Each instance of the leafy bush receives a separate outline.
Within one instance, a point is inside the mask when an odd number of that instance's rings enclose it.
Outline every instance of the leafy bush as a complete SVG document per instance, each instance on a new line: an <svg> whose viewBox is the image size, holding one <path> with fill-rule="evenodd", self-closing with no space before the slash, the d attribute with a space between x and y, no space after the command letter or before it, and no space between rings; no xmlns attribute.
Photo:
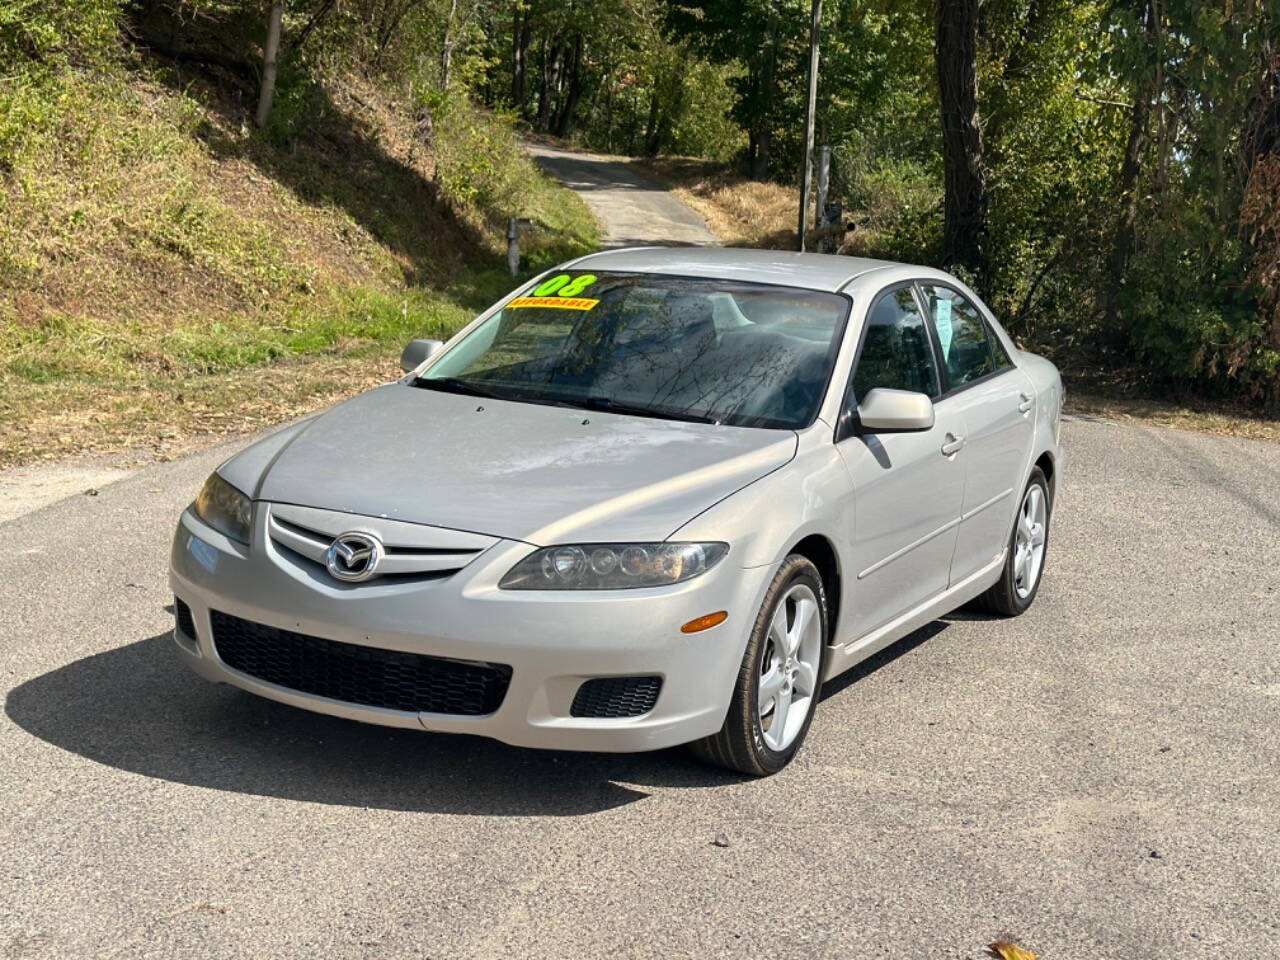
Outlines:
<svg viewBox="0 0 1280 960"><path fill-rule="evenodd" d="M917 161L872 154L861 141L852 138L833 152L831 196L841 198L845 206L846 220L852 220L856 228L848 235L842 253L914 262L927 262L934 258L942 216L942 191L935 174Z"/></svg>
<svg viewBox="0 0 1280 960"><path fill-rule="evenodd" d="M0 70L8 79L17 74L29 74L70 62L84 65L99 64L114 48L118 34L118 21L126 0L0 0Z"/></svg>
<svg viewBox="0 0 1280 960"><path fill-rule="evenodd" d="M726 162L746 148L748 135L729 117L726 105L731 99L730 80L737 70L694 60L685 76L682 108L674 122L670 151L675 154Z"/></svg>

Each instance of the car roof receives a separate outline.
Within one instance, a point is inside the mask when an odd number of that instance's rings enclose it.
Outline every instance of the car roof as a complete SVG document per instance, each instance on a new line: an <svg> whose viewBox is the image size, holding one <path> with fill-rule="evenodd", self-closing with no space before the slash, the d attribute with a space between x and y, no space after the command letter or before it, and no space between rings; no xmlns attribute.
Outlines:
<svg viewBox="0 0 1280 960"><path fill-rule="evenodd" d="M588 255L573 262L572 268L673 275L765 283L817 290L838 291L860 276L874 271L904 265L880 260L836 255L753 249L710 247L666 247L659 246L614 249ZM937 274L931 269L920 267L921 274Z"/></svg>

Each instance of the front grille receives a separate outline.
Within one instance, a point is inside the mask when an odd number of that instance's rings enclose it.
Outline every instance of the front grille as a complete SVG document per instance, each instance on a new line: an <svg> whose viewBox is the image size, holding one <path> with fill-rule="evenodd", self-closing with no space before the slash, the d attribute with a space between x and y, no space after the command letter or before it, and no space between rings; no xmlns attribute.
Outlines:
<svg viewBox="0 0 1280 960"><path fill-rule="evenodd" d="M184 635L193 639L197 637L193 618L190 608L185 602L175 596L174 603L175 618L177 629Z"/></svg>
<svg viewBox="0 0 1280 960"><path fill-rule="evenodd" d="M579 688L571 706L571 717L608 719L641 716L654 708L662 685L662 678L657 676L595 678L586 681Z"/></svg>
<svg viewBox="0 0 1280 960"><path fill-rule="evenodd" d="M413 712L426 712L476 716L495 712L504 699L513 670L507 665L455 660L374 648L314 637L247 621L218 611L211 611L214 644L220 659L230 667L261 680L306 693L355 704Z"/></svg>

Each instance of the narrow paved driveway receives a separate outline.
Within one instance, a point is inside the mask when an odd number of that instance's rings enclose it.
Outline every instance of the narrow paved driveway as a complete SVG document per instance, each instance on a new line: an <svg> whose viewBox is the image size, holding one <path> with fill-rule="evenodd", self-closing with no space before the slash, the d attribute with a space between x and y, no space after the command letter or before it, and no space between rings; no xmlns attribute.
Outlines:
<svg viewBox="0 0 1280 960"><path fill-rule="evenodd" d="M189 675L172 654L165 563L174 519L227 449L149 468L90 497L78 496L0 526L0 957L657 957L977 958L996 935L1011 934L1049 960L1280 957L1280 445L1081 420L1065 426L1071 462L1061 491L1043 589L1031 613L1014 621L957 615L935 622L827 689L804 751L792 767L768 781L741 780L694 764L678 751L619 757L528 752L481 740L375 728L299 712Z"/></svg>
<svg viewBox="0 0 1280 960"><path fill-rule="evenodd" d="M666 245L716 245L718 241L707 228L701 217L668 192L665 187L646 178L628 163L590 154L577 153L541 144L527 144L526 148L542 168L581 196L605 226L604 245L608 247L657 244Z"/></svg>

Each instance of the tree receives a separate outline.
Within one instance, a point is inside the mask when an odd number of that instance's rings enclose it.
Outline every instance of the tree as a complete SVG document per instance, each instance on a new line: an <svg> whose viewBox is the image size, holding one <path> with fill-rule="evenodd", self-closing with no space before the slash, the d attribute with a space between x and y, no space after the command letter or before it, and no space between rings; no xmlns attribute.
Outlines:
<svg viewBox="0 0 1280 960"><path fill-rule="evenodd" d="M745 68L734 83L737 97L731 113L748 135L748 170L754 179L765 179L773 173L777 133L794 124L795 118L779 107L786 91L803 88L807 62L810 4L804 0L689 0L671 6L670 20L676 34L699 39L700 52L719 63L740 63ZM798 142L797 133L790 134Z"/></svg>
<svg viewBox="0 0 1280 960"><path fill-rule="evenodd" d="M1120 202L1120 214L1115 229L1109 258L1105 299L1105 329L1113 347L1122 347L1127 337L1122 318L1122 299L1128 275L1130 260L1136 247L1138 211L1143 159L1147 144L1149 121L1153 100L1158 104L1160 92L1159 40L1160 32L1157 0L1136 0L1135 8L1148 42L1142 50L1131 111L1128 136L1119 173L1117 194Z"/></svg>
<svg viewBox="0 0 1280 960"><path fill-rule="evenodd" d="M985 236L988 200L982 160L982 138L978 106L977 50L979 0L935 0L935 53L941 114L944 199L943 262L948 265L962 266L976 277L980 286L985 286L988 270Z"/></svg>
<svg viewBox="0 0 1280 960"><path fill-rule="evenodd" d="M269 119L275 89L277 70L277 62L282 25L283 7L283 0L273 0L268 17L268 27L264 53L264 66L259 101L256 114L256 123L259 128L265 127Z"/></svg>
<svg viewBox="0 0 1280 960"><path fill-rule="evenodd" d="M518 109L522 108L525 100L526 80L526 67L529 44L532 37L530 26L530 15L524 0L514 0L512 8L512 21L511 104Z"/></svg>

